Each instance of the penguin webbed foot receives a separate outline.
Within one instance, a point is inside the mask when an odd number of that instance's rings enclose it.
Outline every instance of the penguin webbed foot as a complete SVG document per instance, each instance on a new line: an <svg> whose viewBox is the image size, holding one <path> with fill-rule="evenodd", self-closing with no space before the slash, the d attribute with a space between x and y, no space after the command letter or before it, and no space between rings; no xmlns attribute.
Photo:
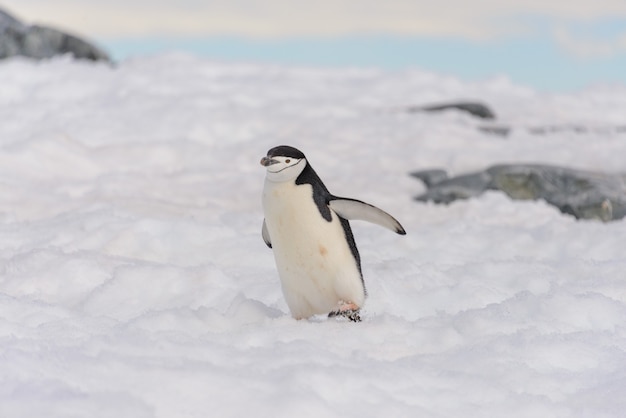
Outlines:
<svg viewBox="0 0 626 418"><path fill-rule="evenodd" d="M328 314L328 318L338 317L339 316L344 317L353 322L361 322L360 311L360 309L347 309L343 310L337 310L333 311Z"/></svg>

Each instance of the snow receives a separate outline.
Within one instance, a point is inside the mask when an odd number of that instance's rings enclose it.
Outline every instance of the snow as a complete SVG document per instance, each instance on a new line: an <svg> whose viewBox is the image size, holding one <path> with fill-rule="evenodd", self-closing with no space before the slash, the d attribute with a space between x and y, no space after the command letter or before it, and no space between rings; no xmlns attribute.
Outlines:
<svg viewBox="0 0 626 418"><path fill-rule="evenodd" d="M474 84L423 71L387 72L374 69L319 69L215 62L187 55L171 54L131 59L114 67L59 58L38 63L16 58L0 64L0 336L0 417L162 417L251 416L622 417L626 406L626 222L577 221L544 202L517 202L495 192L445 207L411 200L425 188L407 172L440 166L455 174L504 162L549 163L605 172L626 172L626 135L611 128L626 125L626 86L599 86L567 95L544 94L497 77ZM369 294L360 324L319 317L299 322L291 318L282 296L272 256L260 237L262 217L260 198L265 172L258 162L268 149L283 143L301 148L333 194L361 199L381 207L399 219L409 234L403 238L370 223L352 222ZM436 114L407 114L402 107L459 99L480 99L493 107L501 123L515 127L507 139L478 132L481 121L454 110ZM580 123L593 129L586 133L558 132L548 135L530 135L525 126Z"/></svg>

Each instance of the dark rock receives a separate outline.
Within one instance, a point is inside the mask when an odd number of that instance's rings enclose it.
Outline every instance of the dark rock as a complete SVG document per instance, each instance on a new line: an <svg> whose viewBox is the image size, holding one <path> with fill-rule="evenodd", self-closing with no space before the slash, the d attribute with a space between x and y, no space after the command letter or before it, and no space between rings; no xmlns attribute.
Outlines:
<svg viewBox="0 0 626 418"><path fill-rule="evenodd" d="M419 179L429 188L436 184L440 183L448 178L447 172L445 170L437 169L432 169L428 170L422 170L410 173L410 175Z"/></svg>
<svg viewBox="0 0 626 418"><path fill-rule="evenodd" d="M558 208L561 212L573 215L578 219L598 219L604 221L620 219L626 216L626 174L612 175L546 165L512 165L495 165L483 171L458 176L436 183L425 183L429 190L415 199L422 201L433 201L437 203L449 203L455 200L477 196L487 190L500 190L513 199L524 200L542 199Z"/></svg>
<svg viewBox="0 0 626 418"><path fill-rule="evenodd" d="M454 102L452 103L447 103L435 105L419 106L414 106L407 109L410 112L436 112L451 109L455 109L463 111L480 118L485 119L495 119L495 115L489 107L479 102Z"/></svg>
<svg viewBox="0 0 626 418"><path fill-rule="evenodd" d="M449 178L430 187L426 184L429 189L423 194L417 197L416 200L425 201L433 201L437 203L449 203L458 199L465 199L479 195L487 189L490 181L490 177L488 173L482 172L477 172Z"/></svg>
<svg viewBox="0 0 626 418"><path fill-rule="evenodd" d="M559 133L586 134L594 133L609 134L620 134L626 132L626 126L619 125L613 126L588 126L572 124L564 124L560 125L555 125L533 126L520 128L533 135L547 135ZM499 136L506 137L512 132L514 128L503 125L484 125L478 126L478 130L485 133Z"/></svg>
<svg viewBox="0 0 626 418"><path fill-rule="evenodd" d="M588 127L581 125L565 124L567 125L553 125L530 127L528 129L529 133L536 135L543 135L562 132L570 132L580 134L588 133L590 130Z"/></svg>
<svg viewBox="0 0 626 418"><path fill-rule="evenodd" d="M18 55L36 59L50 58L56 55L71 54L76 58L81 59L111 61L107 53L78 37L49 27L34 25L26 25L4 11L0 9L0 59Z"/></svg>
<svg viewBox="0 0 626 418"><path fill-rule="evenodd" d="M510 134L511 130L511 128L507 126L479 126L478 129L480 131L488 134L497 136L506 137Z"/></svg>

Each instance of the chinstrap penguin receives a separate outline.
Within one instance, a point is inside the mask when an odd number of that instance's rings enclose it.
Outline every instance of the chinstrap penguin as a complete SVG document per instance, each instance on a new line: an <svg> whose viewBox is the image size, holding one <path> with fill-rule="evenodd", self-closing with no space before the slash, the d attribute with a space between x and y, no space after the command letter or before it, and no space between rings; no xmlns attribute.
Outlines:
<svg viewBox="0 0 626 418"><path fill-rule="evenodd" d="M384 211L361 201L332 195L318 176L301 151L289 146L279 146L269 150L260 163L267 169L262 198L265 218L262 227L262 237L267 246L273 250L284 296L293 317L297 319L308 318L317 314L326 314L330 317L340 315L356 322L360 321L359 311L364 304L366 291L362 275L360 258L348 220L357 219L376 223L402 235L407 234L398 221Z"/></svg>

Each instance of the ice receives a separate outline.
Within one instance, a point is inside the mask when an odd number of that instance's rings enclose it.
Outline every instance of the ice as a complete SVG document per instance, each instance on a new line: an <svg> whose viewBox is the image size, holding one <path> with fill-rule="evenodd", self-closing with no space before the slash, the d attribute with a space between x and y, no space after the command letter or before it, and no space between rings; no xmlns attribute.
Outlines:
<svg viewBox="0 0 626 418"><path fill-rule="evenodd" d="M503 162L551 163L589 170L626 172L626 133L603 129L534 136L523 127L571 123L597 127L626 125L626 87L600 85L578 93L553 95L518 86L503 77L471 83L424 71L387 72L374 69L321 69L216 62L180 53L131 59L114 67L59 58L38 63L16 58L0 64L0 370L0 417L161 417L252 416L621 417L626 406L626 222L575 221L544 202L515 202L496 192L443 206L411 200L424 189L408 172L437 166L458 174ZM283 143L301 148L333 194L365 200L393 214L408 231L404 238L366 222L352 221L369 295L359 324L322 317L301 321L292 320L282 296L272 254L261 239L263 169L258 162L268 149ZM507 139L483 134L477 128L482 122L458 111L409 115L404 107L459 99L480 99L493 107L501 123L517 127Z"/></svg>

